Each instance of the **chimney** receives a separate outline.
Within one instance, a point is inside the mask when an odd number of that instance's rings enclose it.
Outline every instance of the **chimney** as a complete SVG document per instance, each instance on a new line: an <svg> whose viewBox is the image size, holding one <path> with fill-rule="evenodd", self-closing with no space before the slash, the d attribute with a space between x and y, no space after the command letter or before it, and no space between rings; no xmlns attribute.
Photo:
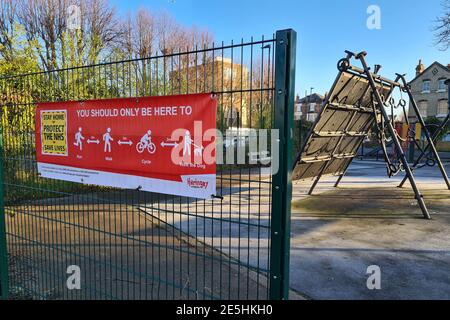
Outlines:
<svg viewBox="0 0 450 320"><path fill-rule="evenodd" d="M425 69L424 63L423 65L421 58L419 61L419 63L416 68L416 77L420 75Z"/></svg>

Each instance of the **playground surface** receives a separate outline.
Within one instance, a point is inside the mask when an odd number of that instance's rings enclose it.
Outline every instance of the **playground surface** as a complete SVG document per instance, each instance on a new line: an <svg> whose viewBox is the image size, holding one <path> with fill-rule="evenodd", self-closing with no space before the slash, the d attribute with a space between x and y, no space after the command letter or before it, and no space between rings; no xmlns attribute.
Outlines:
<svg viewBox="0 0 450 320"><path fill-rule="evenodd" d="M450 192L440 177L438 167L426 167L414 172L432 217L431 221L424 220L408 183L403 190L396 187L403 176L390 179L386 178L384 163L355 161L338 189L333 188L334 178L323 179L313 196L305 196L310 183L302 182L295 184L292 215L291 260L291 287L314 299L450 299L450 279L447 274L450 263ZM378 265L381 271L381 290L368 290L366 283L368 277L367 266ZM450 168L447 163L446 168L448 173Z"/></svg>
<svg viewBox="0 0 450 320"><path fill-rule="evenodd" d="M403 190L396 187L401 180L402 174L391 179L387 178L384 163L371 161L354 161L338 189L333 188L335 177L324 177L311 197L307 195L311 181L294 182L291 230L291 271L290 280L291 288L302 296L314 299L450 299L450 279L447 272L450 261L450 192L440 178L438 167L416 170L416 178L434 220L428 221L424 219L408 183ZM259 267L266 268L261 263L269 260L261 258L267 251L250 250L245 256L238 250L239 246L252 247L258 239L268 239L267 230L250 226L252 221L268 219L270 201L242 215L239 210L239 205L251 204L254 197L258 197L257 186L248 185L248 196L236 201L232 190L224 196L224 201L235 209L229 218L249 222L249 226L243 229L236 224L221 224L210 218L218 214L212 209L206 211L204 217L180 218L152 212L160 219L185 232L195 229L194 237L214 248L249 265L260 263ZM368 290L366 283L369 276L366 272L370 265L379 265L381 272L381 290ZM230 235L230 240L225 243L218 239L223 231Z"/></svg>

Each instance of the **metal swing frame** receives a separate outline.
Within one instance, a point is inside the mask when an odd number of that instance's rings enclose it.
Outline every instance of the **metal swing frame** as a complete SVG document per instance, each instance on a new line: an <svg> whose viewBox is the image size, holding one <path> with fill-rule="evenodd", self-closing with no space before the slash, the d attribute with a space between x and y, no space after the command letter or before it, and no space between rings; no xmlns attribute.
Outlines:
<svg viewBox="0 0 450 320"><path fill-rule="evenodd" d="M392 120L385 109L395 89L399 88L402 92L406 92L411 100L415 112L419 121L423 126L428 145L436 159L444 179L449 187L448 177L435 147L433 138L425 126L404 75L397 74L394 81L377 75L382 66L376 65L372 73L365 60L367 53L363 52L356 54L346 50L347 56L338 62L339 73L331 90L324 101L323 108L308 136L294 166L293 175L294 181L313 177L314 181L308 193L311 195L323 175L331 174L339 176L334 186L337 187L346 173L373 124L376 124L379 142L384 146L386 134L391 136L399 165L395 165L390 159L387 150L382 148L390 177L401 171L405 171L405 181L409 180L423 215L427 219L431 219L429 212L413 175L413 169L408 162ZM355 67L350 62L353 57L361 63L362 68Z"/></svg>

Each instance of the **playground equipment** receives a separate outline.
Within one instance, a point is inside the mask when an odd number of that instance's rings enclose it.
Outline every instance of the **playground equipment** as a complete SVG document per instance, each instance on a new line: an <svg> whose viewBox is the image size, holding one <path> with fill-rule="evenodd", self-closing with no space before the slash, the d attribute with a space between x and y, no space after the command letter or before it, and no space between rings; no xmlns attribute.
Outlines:
<svg viewBox="0 0 450 320"><path fill-rule="evenodd" d="M428 143L425 147L421 149L421 153L412 166L412 170L419 169L426 165L430 166L434 166L437 160L433 156L433 151L429 151L431 144ZM450 122L450 79L447 79L445 83L448 87L448 95L449 93L448 102L448 111L446 117L436 129L431 138L434 144L437 138L447 126ZM406 176L400 184L399 187L402 188L407 179ZM450 190L448 179L445 179L445 180ZM423 159L425 159L425 163L421 163Z"/></svg>
<svg viewBox="0 0 450 320"><path fill-rule="evenodd" d="M408 95L415 115L422 126L425 137L428 143L426 149L431 152L449 189L450 185L448 178L434 144L435 137L431 137L412 95L404 75L396 74L396 79L392 81L379 75L381 65L376 65L372 73L365 60L367 53L363 52L356 54L346 50L346 56L337 63L339 73L324 102L322 110L314 125L297 158L293 171L293 180L313 178L314 182L309 191L311 195L323 175L334 175L339 177L334 187L338 186L352 161L357 155L358 150L371 129L375 128L376 134L382 149L388 176L392 177L401 172L405 172L405 180L409 180L424 217L430 220L430 216L422 195L417 186L413 173L413 169L408 162L401 144L402 138L395 129L394 109L401 108L407 120L406 102L402 97L397 104L393 95L395 89ZM393 144L395 152L389 156L387 149L388 144ZM352 57L361 63L362 69L351 64Z"/></svg>

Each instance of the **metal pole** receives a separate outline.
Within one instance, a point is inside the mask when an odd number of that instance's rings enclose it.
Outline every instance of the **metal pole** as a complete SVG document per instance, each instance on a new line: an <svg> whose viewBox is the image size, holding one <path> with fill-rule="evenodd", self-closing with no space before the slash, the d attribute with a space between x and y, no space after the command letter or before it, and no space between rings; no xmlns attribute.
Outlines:
<svg viewBox="0 0 450 320"><path fill-rule="evenodd" d="M415 144L413 139L416 139L414 138L413 138L409 140L409 162L414 163L415 153ZM410 130L409 126L408 125L408 130ZM410 125L411 127L411 124ZM408 134L409 136L409 133Z"/></svg>
<svg viewBox="0 0 450 320"><path fill-rule="evenodd" d="M273 173L272 192L271 221L270 273L270 300L284 300L289 298L289 274L290 252L290 224L292 189L292 137L295 83L296 39L296 34L294 30L289 29L276 32L275 77L275 97L274 101L275 129L279 130L279 168L277 172Z"/></svg>
<svg viewBox="0 0 450 320"><path fill-rule="evenodd" d="M346 174L353 160L351 157L346 164L345 163L344 170L343 169L342 174L340 174L334 185L334 188L337 188L339 185L341 181ZM364 138L363 138L360 143L360 146L358 148L363 144Z"/></svg>
<svg viewBox="0 0 450 320"><path fill-rule="evenodd" d="M364 71L371 86L377 103L382 115L386 122L388 130L392 138L395 147L399 155L404 168L409 179L419 205L422 211L423 215L426 219L431 219L430 215L426 206L423 199L423 196L420 192L417 186L412 172L406 157L404 153L401 145L395 133L395 129L394 129L387 113L384 107L383 101L377 89L376 84L370 71L365 60L366 52L360 52L356 58L360 60L364 69Z"/></svg>
<svg viewBox="0 0 450 320"><path fill-rule="evenodd" d="M300 116L300 119L298 121L298 145L299 151L298 151L299 153L302 149L303 144L302 137L302 116Z"/></svg>
<svg viewBox="0 0 450 320"><path fill-rule="evenodd" d="M314 190L321 178L323 174L327 168L329 163L329 161L326 161L322 166L320 171L316 178L315 178L313 183L308 192L308 195L312 195L312 194Z"/></svg>
<svg viewBox="0 0 450 320"><path fill-rule="evenodd" d="M450 120L450 110L447 116L444 120L440 126L433 135L432 138L433 142L436 142L436 140L443 128L446 127L447 124ZM414 163L412 167L412 171L413 170L418 166L420 162L426 154L427 150L428 152L429 145L426 145L422 152L418 158ZM398 187L401 188L402 188L407 179L406 175Z"/></svg>
<svg viewBox="0 0 450 320"><path fill-rule="evenodd" d="M3 141L3 128L0 124L0 299L7 299L9 294L8 275L8 260L7 256L6 233L5 211L4 204L4 172L3 174L4 166Z"/></svg>
<svg viewBox="0 0 450 320"><path fill-rule="evenodd" d="M422 127L422 129L428 142L428 145L436 160L439 168L446 184L448 189L450 190L450 182L446 172L439 155L434 144L433 139L430 134L428 130L418 107L410 89L408 85L404 76L402 75L398 75L401 79L409 97L410 101L418 120Z"/></svg>

